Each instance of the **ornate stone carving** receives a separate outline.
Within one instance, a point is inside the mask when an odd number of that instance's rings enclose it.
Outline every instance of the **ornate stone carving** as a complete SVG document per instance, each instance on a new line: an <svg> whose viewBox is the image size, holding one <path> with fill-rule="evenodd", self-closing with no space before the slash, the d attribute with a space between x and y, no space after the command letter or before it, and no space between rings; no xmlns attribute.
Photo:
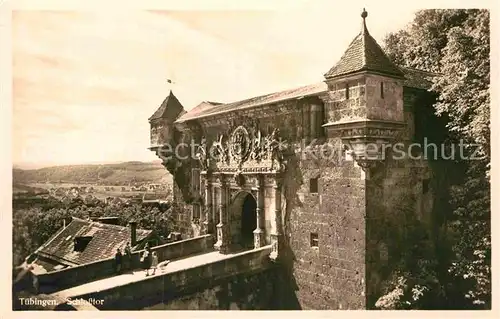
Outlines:
<svg viewBox="0 0 500 319"><path fill-rule="evenodd" d="M381 160L373 160L361 158L355 158L356 163L365 171L376 167L383 164L384 162Z"/></svg>
<svg viewBox="0 0 500 319"><path fill-rule="evenodd" d="M206 141L205 137L202 137L201 142L196 151L196 157L198 160L200 164L202 169L205 170L208 168L208 164L209 164L207 156Z"/></svg>
<svg viewBox="0 0 500 319"><path fill-rule="evenodd" d="M242 189L236 188L231 188L230 191L230 198L231 202L234 201L234 200L236 196L240 191Z"/></svg>
<svg viewBox="0 0 500 319"><path fill-rule="evenodd" d="M238 126L233 132L230 139L229 149L231 157L231 161L237 162L240 166L247 158L250 152L251 146L251 140L248 131L242 126Z"/></svg>
<svg viewBox="0 0 500 319"><path fill-rule="evenodd" d="M253 231L254 237L254 248L259 248L263 246L264 244L264 232L261 228L257 228Z"/></svg>
<svg viewBox="0 0 500 319"><path fill-rule="evenodd" d="M250 159L255 161L259 161L261 160L262 140L262 135L260 130L256 129L255 129L252 136L252 144L250 154Z"/></svg>
<svg viewBox="0 0 500 319"><path fill-rule="evenodd" d="M202 225L201 224L202 230L201 228L202 234L207 234L211 233L212 223L210 216L211 208L211 206L205 206L203 210L202 215L204 219Z"/></svg>
<svg viewBox="0 0 500 319"><path fill-rule="evenodd" d="M277 234L272 234L270 235L271 245L271 252L269 256L272 262L278 262L280 255L280 241L282 236L281 236Z"/></svg>
<svg viewBox="0 0 500 319"><path fill-rule="evenodd" d="M224 140L224 135L220 134L219 134L217 140L212 143L211 151L210 156L212 158L218 163L227 163L228 159L226 144Z"/></svg>
<svg viewBox="0 0 500 319"><path fill-rule="evenodd" d="M270 134L264 138L256 123L250 122L251 126L247 127L241 125L236 127L229 136L231 137L226 139L224 134L219 135L217 139L212 145L210 152L210 158L214 158L214 163L213 167L214 171L241 173L246 172L280 172L285 170L286 162L284 159L284 151L286 144L279 136L279 131L277 128Z"/></svg>
<svg viewBox="0 0 500 319"><path fill-rule="evenodd" d="M282 151L282 142L279 138L279 129L275 129L270 135L266 137L265 148L266 146L266 157L270 158L271 162L271 170L273 170L277 164L278 166L278 170L285 170L282 166L284 163L284 157Z"/></svg>
<svg viewBox="0 0 500 319"><path fill-rule="evenodd" d="M241 171L237 171L234 175L234 177L235 181L238 186L243 187L245 184L245 178L242 173Z"/></svg>

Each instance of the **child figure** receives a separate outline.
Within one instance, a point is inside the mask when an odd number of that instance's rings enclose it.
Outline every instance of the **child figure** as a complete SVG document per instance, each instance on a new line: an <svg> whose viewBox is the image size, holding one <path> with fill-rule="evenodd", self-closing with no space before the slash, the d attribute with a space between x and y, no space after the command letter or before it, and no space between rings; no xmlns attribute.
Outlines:
<svg viewBox="0 0 500 319"><path fill-rule="evenodd" d="M149 270L151 266L152 262L152 259L151 250L148 243L147 245L146 243L145 250L141 259L142 263L143 261L143 266L145 270L146 268L146 276L149 276Z"/></svg>
<svg viewBox="0 0 500 319"><path fill-rule="evenodd" d="M158 257L156 252L153 252L152 255L152 262L151 266L153 269L153 274L151 275L155 275L156 269L158 265Z"/></svg>

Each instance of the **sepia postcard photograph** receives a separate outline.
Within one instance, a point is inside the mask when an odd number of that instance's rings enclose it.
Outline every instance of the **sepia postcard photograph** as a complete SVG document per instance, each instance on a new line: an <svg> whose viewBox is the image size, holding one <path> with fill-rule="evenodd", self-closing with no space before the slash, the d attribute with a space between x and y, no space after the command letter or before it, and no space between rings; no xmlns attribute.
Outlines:
<svg viewBox="0 0 500 319"><path fill-rule="evenodd" d="M380 1L320 1L221 2L198 2L198 7L177 0L161 7L121 7L121 2L104 1L91 7L53 6L0 4L2 15L2 84L10 100L5 132L11 156L6 158L5 197L3 254L9 295L2 302L12 315L33 311L108 311L224 310L474 310L487 317L495 306L492 299L491 139L490 110L492 5L485 2L415 3Z"/></svg>

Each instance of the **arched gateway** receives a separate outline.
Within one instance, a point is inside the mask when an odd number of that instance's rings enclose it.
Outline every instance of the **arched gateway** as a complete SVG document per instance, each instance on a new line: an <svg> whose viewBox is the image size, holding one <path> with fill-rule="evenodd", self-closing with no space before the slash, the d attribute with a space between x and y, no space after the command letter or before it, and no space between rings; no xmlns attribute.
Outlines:
<svg viewBox="0 0 500 319"><path fill-rule="evenodd" d="M282 183L281 178L286 166L279 145L279 130L274 130L265 135L254 125L246 125L233 123L226 134L220 134L218 138L207 143L203 138L198 151L198 157L201 168L201 179L204 190L203 227L203 233L215 232L217 241L214 247L222 253L231 252L231 247L248 249L257 248L267 245L272 245L271 259L277 259L279 243L282 237L281 214ZM242 122L251 123L251 121L242 119Z"/></svg>

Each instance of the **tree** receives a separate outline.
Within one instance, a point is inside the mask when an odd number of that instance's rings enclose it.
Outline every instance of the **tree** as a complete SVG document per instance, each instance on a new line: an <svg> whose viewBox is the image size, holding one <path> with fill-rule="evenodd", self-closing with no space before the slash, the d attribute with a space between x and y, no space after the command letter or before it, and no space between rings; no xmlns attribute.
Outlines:
<svg viewBox="0 0 500 319"><path fill-rule="evenodd" d="M448 118L447 127L454 141L463 140L468 147L465 158L460 159L468 169L462 183L455 185L451 190L453 217L451 228L456 235L452 244L455 258L450 260L449 271L453 278L444 283L449 298L463 297L471 302L466 307L472 308L476 307L491 308L490 277L491 248L490 231L490 185L489 176L490 154L490 97L489 93L490 81L490 63L489 10L470 9L472 10L425 10L417 12L413 21L406 29L388 35L385 40L386 53L397 63L404 66L440 73L432 79L433 84L431 90L439 96L434 106L436 115ZM477 155L476 148L481 156L481 160L470 160L472 155Z"/></svg>
<svg viewBox="0 0 500 319"><path fill-rule="evenodd" d="M90 216L95 217L102 217L119 216L119 225L126 226L132 220L137 220L139 228L153 230L160 236L165 237L176 228L176 221L174 217L178 212L179 207L168 205L157 207L143 206L139 204L128 205L123 203L106 204L95 197L91 207L87 206L81 198L70 199L66 198L66 204L54 198L40 198L42 205L35 207L29 207L21 206L14 200L13 229L13 267L20 265L27 256L32 253L46 241L63 226L63 219L68 221L72 216L84 219Z"/></svg>
<svg viewBox="0 0 500 319"><path fill-rule="evenodd" d="M457 138L465 139L466 143L474 143L479 145L482 153L486 156L486 160L489 164L490 148L489 140L490 128L489 110L490 106L489 88L490 84L490 68L489 11L476 9L466 10L425 10L417 12L415 18L408 28L388 35L385 39L385 51L398 65L439 73L433 80L432 91L439 93L438 102L435 106L437 115L447 114L449 118L448 129L455 134Z"/></svg>

